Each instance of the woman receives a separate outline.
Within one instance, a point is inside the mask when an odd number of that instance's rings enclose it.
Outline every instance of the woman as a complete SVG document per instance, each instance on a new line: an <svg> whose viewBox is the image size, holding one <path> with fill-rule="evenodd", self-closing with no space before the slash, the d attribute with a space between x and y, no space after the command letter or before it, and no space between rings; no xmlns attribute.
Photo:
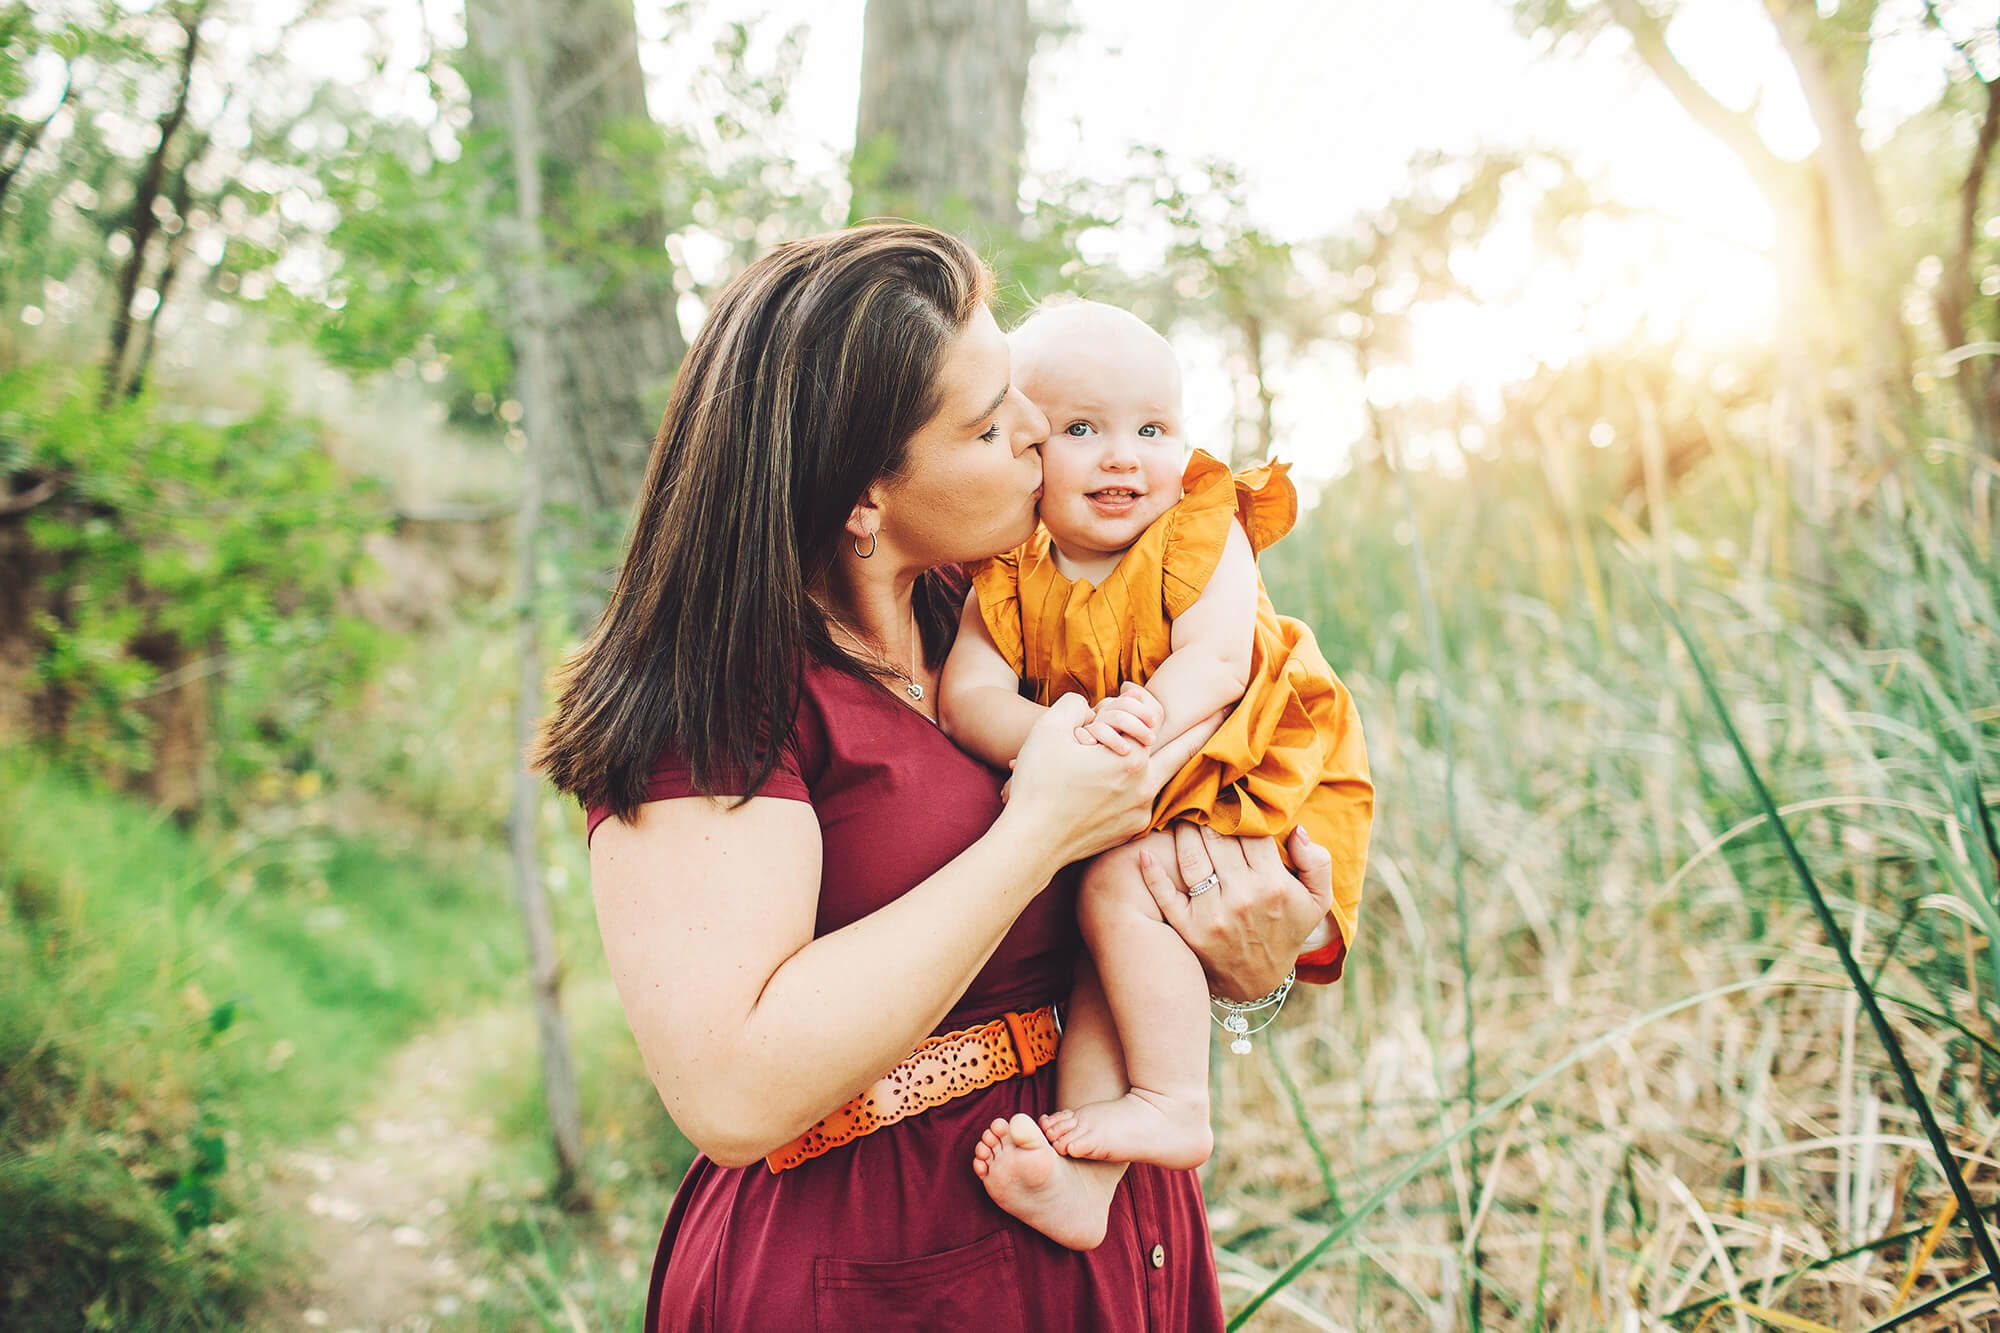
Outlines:
<svg viewBox="0 0 2000 1333"><path fill-rule="evenodd" d="M726 287L686 357L655 443L624 563L599 626L570 662L534 762L588 807L593 890L602 938L627 1018L667 1110L699 1151L666 1222L651 1281L646 1328L1220 1328L1220 1292L1194 1173L1059 1159L1032 1120L1057 1106L1048 1005L1064 997L1079 944L1069 866L1142 830L1155 792L1212 730L1213 720L1172 749L1122 756L1072 739L1086 701L1060 700L1024 746L1009 783L954 747L935 725L936 682L965 597L958 564L1011 548L1032 533L1047 419L1010 384L1008 347L987 308L992 276L963 242L925 227L884 223L780 245ZM1331 885L1294 880L1268 840L1237 841L1181 831L1179 875L1220 884L1192 901L1161 867L1152 884L1162 909L1202 959L1216 994L1247 999L1275 986L1330 903ZM1115 1192L1108 1235L1051 1242L991 1203L971 1165L982 1130L1001 1121L1040 1167L1035 1189Z"/></svg>

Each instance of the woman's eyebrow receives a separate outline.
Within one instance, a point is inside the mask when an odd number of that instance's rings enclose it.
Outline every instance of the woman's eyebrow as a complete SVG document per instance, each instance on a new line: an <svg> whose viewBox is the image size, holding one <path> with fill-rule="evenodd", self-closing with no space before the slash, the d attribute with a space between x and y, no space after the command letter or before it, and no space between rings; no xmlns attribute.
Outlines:
<svg viewBox="0 0 2000 1333"><path fill-rule="evenodd" d="M972 418L963 423L963 428L968 429L979 424L991 415L1005 400L1012 387L1011 383L1003 387L987 407Z"/></svg>

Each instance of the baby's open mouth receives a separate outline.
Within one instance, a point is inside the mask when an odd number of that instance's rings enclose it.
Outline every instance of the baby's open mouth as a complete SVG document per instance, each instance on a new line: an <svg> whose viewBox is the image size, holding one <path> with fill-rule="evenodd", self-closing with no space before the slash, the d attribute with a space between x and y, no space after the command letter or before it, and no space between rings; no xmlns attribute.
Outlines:
<svg viewBox="0 0 2000 1333"><path fill-rule="evenodd" d="M1129 488L1106 488L1086 493L1086 499L1099 511L1108 514L1122 514L1132 509L1143 493Z"/></svg>

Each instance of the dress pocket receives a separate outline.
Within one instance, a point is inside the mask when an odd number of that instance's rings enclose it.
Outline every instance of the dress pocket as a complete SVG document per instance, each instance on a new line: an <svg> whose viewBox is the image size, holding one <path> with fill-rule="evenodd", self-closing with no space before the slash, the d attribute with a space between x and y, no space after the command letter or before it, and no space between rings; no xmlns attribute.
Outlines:
<svg viewBox="0 0 2000 1333"><path fill-rule="evenodd" d="M933 1330L974 1329L996 1333L1027 1333L1014 1240L1006 1231L997 1231L963 1246L930 1255L898 1260L866 1261L819 1257L814 1260L814 1307L817 1333L850 1333L851 1329L879 1333L929 1333Z"/></svg>

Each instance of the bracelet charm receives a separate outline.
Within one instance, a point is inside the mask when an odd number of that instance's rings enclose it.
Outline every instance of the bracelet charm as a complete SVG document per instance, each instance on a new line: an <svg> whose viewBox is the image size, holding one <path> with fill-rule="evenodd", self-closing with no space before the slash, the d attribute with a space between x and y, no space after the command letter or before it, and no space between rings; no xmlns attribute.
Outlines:
<svg viewBox="0 0 2000 1333"><path fill-rule="evenodd" d="M1268 1026L1276 1017L1296 980L1294 968L1274 991L1253 1001L1237 1001L1211 996L1211 1018L1231 1036L1230 1049L1235 1055L1246 1055L1252 1050L1250 1036ZM1261 1013L1269 1011L1253 1028L1250 1019L1250 1014Z"/></svg>
<svg viewBox="0 0 2000 1333"><path fill-rule="evenodd" d="M1223 1019L1223 1028L1233 1034L1230 1046L1232 1052L1240 1055L1249 1053L1252 1048L1247 1036L1249 1025L1248 1019L1242 1013L1230 1013Z"/></svg>

